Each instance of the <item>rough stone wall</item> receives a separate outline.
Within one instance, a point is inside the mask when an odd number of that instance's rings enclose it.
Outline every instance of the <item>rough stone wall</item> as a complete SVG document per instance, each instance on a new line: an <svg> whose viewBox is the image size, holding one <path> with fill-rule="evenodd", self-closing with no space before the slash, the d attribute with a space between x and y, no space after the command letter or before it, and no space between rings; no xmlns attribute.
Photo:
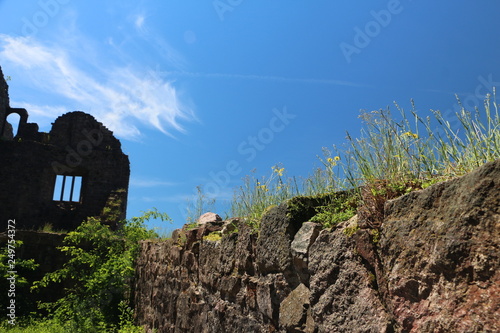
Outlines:
<svg viewBox="0 0 500 333"><path fill-rule="evenodd" d="M418 332L500 332L500 159L493 163L488 163L474 172L459 179L436 185L419 192L412 193L388 204L385 221L381 231L381 239L378 248L386 290L385 296L392 311L403 331Z"/></svg>
<svg viewBox="0 0 500 333"><path fill-rule="evenodd" d="M8 86L5 80L3 74L1 66L0 68L0 130L5 127L4 126L6 115L7 110L9 107L9 103ZM2 135L2 133L0 133L0 138ZM9 128L10 132L9 133L11 132L10 126Z"/></svg>
<svg viewBox="0 0 500 333"><path fill-rule="evenodd" d="M135 296L137 321L151 332L155 329L159 332L421 332L500 332L500 159L463 177L403 196L387 203L385 220L379 230L357 229L355 217L332 230L322 230L318 224L307 222L308 216L303 214L301 223L291 213L291 204L283 204L269 211L262 221L262 227L258 236L242 223L234 230L235 221L207 223L191 230L176 230L171 239L162 242L148 241L143 242L136 272L136 291ZM221 240L204 236L219 229L224 235Z"/></svg>
<svg viewBox="0 0 500 333"><path fill-rule="evenodd" d="M79 111L66 113L56 119L49 133L38 132L38 125L27 122L28 114L25 109L12 109L8 104L7 85L0 75L0 118L4 122L9 112L21 113L24 120L15 139L0 135L0 231L5 230L9 219L15 219L17 229L37 229L48 223L56 229L71 230L75 228L88 216L100 216L105 206L111 199L121 202L119 206L120 214L113 219L106 219L115 228L117 222L125 217L130 169L128 157L122 152L120 143L107 128L90 115ZM80 196L74 200L53 200L57 175L82 177Z"/></svg>

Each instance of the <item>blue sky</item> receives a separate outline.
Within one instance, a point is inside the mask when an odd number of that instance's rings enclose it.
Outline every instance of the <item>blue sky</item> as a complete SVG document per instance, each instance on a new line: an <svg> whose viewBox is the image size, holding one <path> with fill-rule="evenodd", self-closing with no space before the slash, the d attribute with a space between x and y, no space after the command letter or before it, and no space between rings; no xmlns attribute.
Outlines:
<svg viewBox="0 0 500 333"><path fill-rule="evenodd" d="M480 106L485 94L500 82L499 5L498 0L418 1L405 0L375 1L260 1L238 0L203 1L184 0L168 1L65 0L13 1L0 0L0 65L10 80L11 106L27 108L31 122L37 122L43 131L48 131L53 120L62 113L78 109L92 114L114 132L131 162L128 216L136 216L153 206L169 214L175 221L167 230L183 225L186 203L200 184L222 202L229 199L243 177L256 169L256 175L269 175L272 166L281 163L290 175L306 177L319 163L322 148L345 143L345 130L356 136L361 129L360 110L370 111L391 106L395 100L404 108L410 108L410 99L414 99L418 110L425 115L429 109L439 109L452 122L456 92L467 107Z"/></svg>

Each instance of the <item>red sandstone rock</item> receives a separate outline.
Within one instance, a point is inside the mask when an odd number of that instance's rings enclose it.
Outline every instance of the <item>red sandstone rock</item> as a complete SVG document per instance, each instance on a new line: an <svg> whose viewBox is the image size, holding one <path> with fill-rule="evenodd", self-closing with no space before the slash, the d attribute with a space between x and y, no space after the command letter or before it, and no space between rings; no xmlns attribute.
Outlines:
<svg viewBox="0 0 500 333"><path fill-rule="evenodd" d="M302 222L291 216L287 203L270 210L263 219L259 234L252 233L249 227L240 222L235 232L224 235L220 241L197 241L191 248L170 243L143 242L137 268L135 301L137 320L150 331L156 329L160 332L421 332L500 332L500 160L487 164L466 176L403 196L388 203L386 207L387 215L377 237L371 229L360 229L351 237L344 232L347 223L334 230L322 230L310 245L292 250L292 242L301 226L312 215L302 212ZM292 258L297 249L308 248L308 278L305 282ZM306 198L303 206L311 213L310 200Z"/></svg>
<svg viewBox="0 0 500 333"><path fill-rule="evenodd" d="M214 213L210 212L207 212L200 216L198 220L198 224L201 225L208 223L214 223L221 222L222 220L222 218L218 215Z"/></svg>

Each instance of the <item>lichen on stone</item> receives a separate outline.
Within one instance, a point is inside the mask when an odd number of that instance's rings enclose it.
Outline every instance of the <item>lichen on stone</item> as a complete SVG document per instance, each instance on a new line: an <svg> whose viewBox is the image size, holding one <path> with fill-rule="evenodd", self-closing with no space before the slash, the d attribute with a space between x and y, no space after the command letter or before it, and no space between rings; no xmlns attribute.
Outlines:
<svg viewBox="0 0 500 333"><path fill-rule="evenodd" d="M203 240L208 241L217 242L221 240L222 238L222 236L220 232L218 231L214 231L216 232L212 232L207 235L203 237Z"/></svg>

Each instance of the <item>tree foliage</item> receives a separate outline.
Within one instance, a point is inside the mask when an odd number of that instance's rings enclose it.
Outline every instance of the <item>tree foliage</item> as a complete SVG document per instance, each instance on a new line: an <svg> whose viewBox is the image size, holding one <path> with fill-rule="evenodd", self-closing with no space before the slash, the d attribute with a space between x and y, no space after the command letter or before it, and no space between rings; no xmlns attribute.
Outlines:
<svg viewBox="0 0 500 333"><path fill-rule="evenodd" d="M132 281L134 276L134 264L138 253L140 240L154 238L158 236L154 230L150 230L145 227L145 222L151 219L171 220L168 216L154 209L146 212L140 217L135 217L122 223L117 231L113 231L98 219L93 217L89 218L74 231L68 233L64 240L64 245L58 248L70 258L60 270L46 274L42 280L34 283L32 290L48 287L53 283L63 282L64 288L64 296L55 302L40 304L40 308L47 310L54 319L64 323L71 323L73 332L129 331L133 328L131 310Z"/></svg>

